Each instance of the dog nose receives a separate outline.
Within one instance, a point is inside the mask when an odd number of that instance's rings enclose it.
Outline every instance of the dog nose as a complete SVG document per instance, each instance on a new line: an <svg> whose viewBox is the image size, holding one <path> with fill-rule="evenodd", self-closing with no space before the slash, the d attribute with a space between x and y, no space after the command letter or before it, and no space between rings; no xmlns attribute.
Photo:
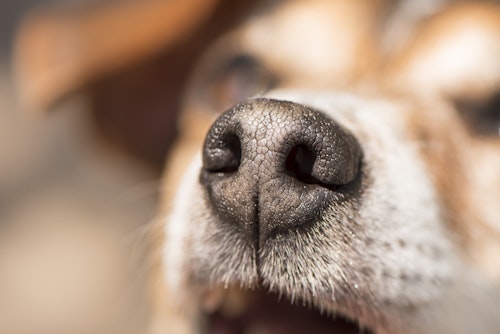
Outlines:
<svg viewBox="0 0 500 334"><path fill-rule="evenodd" d="M362 151L357 141L348 131L320 112L296 103L260 98L236 106L222 114L212 126L205 140L203 151L203 166L200 178L201 184L205 187L208 201L220 222L251 234L257 240L263 242L276 235L314 224L326 207L339 199L344 187L355 180L359 172Z"/></svg>

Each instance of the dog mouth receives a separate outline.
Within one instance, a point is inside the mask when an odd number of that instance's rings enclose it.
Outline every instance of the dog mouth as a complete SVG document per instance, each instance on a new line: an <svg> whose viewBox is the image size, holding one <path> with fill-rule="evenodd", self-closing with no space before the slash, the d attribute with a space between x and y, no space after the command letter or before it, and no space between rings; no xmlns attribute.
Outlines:
<svg viewBox="0 0 500 334"><path fill-rule="evenodd" d="M299 300L294 301L274 293L266 292L262 290L244 290L237 288L220 288L211 290L205 294L202 303L206 326L203 334L285 334L312 333L321 334L325 333L356 334L373 334L373 332L354 321L339 315L331 315L305 303Z"/></svg>

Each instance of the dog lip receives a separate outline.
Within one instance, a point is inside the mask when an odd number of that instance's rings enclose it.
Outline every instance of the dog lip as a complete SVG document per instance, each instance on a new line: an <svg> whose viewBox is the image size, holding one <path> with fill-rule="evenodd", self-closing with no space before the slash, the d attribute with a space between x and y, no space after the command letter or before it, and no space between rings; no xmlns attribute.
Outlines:
<svg viewBox="0 0 500 334"><path fill-rule="evenodd" d="M373 333L368 329L364 328L355 321L348 320L338 314L331 316L319 309L298 301L292 302L282 295L261 290L245 290L233 287L225 288L221 286L207 291L201 301L207 325L206 333L232 333L236 332L249 333L260 332L264 333L289 334L311 332L319 334L332 332L348 334L353 333Z"/></svg>

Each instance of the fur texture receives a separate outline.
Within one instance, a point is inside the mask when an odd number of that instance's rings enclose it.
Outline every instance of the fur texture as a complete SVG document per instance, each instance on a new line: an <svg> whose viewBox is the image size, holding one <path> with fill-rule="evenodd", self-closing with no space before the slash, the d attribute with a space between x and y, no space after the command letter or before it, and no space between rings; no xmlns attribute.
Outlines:
<svg viewBox="0 0 500 334"><path fill-rule="evenodd" d="M459 24L464 17L473 20L479 9L470 16L452 6L423 24L408 31L414 38L413 42L399 43L390 56L378 53L367 60L357 54L361 47L373 47L376 32L365 26L339 31L333 26L321 26L322 18L343 17L340 13L371 14L369 22L382 22L392 7L381 1L373 11L368 3L361 9L346 1L323 2L316 1L307 8L316 14L293 11L304 4L300 1L291 1L251 20L235 33L243 42L241 49L251 53L280 78L278 86L287 87L258 95L259 99L250 99L238 107L272 110L261 98L266 98L270 105L286 101L313 108L353 134L362 149L361 167L347 194L337 193L313 223L255 244L235 224L225 221L214 211L209 194L200 177L206 167L197 154L176 189L176 195L165 218L166 238L164 257L168 305L168 328L173 332L198 333L209 332L205 326L210 309L222 308L244 290L265 290L330 315L346 317L374 333L495 333L500 326L500 296L498 267L495 263L500 255L498 221L493 212L498 212L500 182L499 169L500 139L474 132L457 107L453 95L444 82L449 82L449 71L433 71L434 57L439 65L445 59L453 60L454 48L438 50L419 40L419 32L427 29L446 36L446 24ZM466 88L469 81L480 90L464 89L471 96L494 95L500 87L491 77L500 79L499 58L485 60L492 72L483 78L472 78L467 65L473 54L467 52L464 66L455 68L452 61L449 68L460 71L455 78ZM332 31L349 37L348 44L343 42L340 55L326 37ZM234 195L229 201L252 203L241 186L236 185ZM484 23L485 40L495 36L499 42L500 30ZM305 43L303 54L288 48L297 38ZM261 37L251 38L260 31L271 31L268 46L256 45L268 41ZM325 58L349 60L350 65L340 61L342 71L328 66L336 63ZM381 59L396 59L397 66L387 68ZM273 144L257 142L256 150L273 148ZM255 138L259 139L258 130L270 124L254 124ZM422 75L427 77L431 85L420 89ZM240 305L245 305L251 293L243 292ZM188 100L187 106L199 111L201 106ZM276 197L286 193L287 189L275 187ZM412 64L423 63L427 70L416 70ZM494 49L478 40L486 53ZM310 29L317 32L311 40L300 36L311 36ZM416 58L420 51L427 52L428 57ZM215 119L217 115L209 110L207 119ZM456 44L467 49L466 39ZM247 218L246 224L263 223ZM272 58L287 59L277 65ZM334 4L340 6L331 12L327 9ZM288 36L295 28L302 32ZM194 87L191 97L202 88ZM495 164L496 173L486 164ZM223 105L228 101L217 101L216 105ZM246 173L241 167L235 173Z"/></svg>

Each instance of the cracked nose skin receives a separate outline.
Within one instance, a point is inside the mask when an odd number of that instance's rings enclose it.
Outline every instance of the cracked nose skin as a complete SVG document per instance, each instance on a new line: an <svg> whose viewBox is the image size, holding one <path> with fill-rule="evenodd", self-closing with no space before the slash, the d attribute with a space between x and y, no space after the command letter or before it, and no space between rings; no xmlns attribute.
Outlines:
<svg viewBox="0 0 500 334"><path fill-rule="evenodd" d="M361 148L353 136L333 121L316 110L295 103L261 98L242 103L223 113L212 126L205 140L203 151L203 165L200 180L206 190L208 202L221 222L230 224L262 242L280 233L285 233L297 227L313 224L325 208L337 199L336 193L344 186L352 182L358 175L361 156Z"/></svg>

